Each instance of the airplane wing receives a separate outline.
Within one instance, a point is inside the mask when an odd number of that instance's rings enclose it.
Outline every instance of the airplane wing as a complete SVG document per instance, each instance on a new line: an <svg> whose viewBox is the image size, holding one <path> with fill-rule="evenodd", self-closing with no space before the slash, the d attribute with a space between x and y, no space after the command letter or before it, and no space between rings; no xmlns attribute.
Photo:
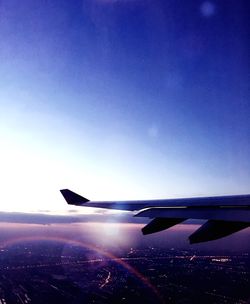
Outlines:
<svg viewBox="0 0 250 304"><path fill-rule="evenodd" d="M188 238L191 244L215 240L227 236L250 226L250 195L217 196L211 197L198 197L188 198L170 199L131 201L90 201L68 189L59 190L68 204L79 206L132 211L137 212L133 215L136 217L145 217L153 219L142 229L142 233L145 235L161 231L183 222L188 219L201 219L208 220Z"/></svg>

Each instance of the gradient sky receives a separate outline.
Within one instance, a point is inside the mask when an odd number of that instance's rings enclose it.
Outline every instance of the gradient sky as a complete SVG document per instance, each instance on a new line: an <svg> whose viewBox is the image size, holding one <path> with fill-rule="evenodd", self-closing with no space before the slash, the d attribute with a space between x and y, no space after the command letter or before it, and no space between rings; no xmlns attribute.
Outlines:
<svg viewBox="0 0 250 304"><path fill-rule="evenodd" d="M102 200L115 199L145 199L190 196L250 193L250 120L249 61L248 57L249 41L249 1L217 0L210 1L138 0L83 0L65 1L1 0L0 5L0 135L1 143L0 156L1 210L63 210L67 208L58 190L66 187L78 192L90 199Z"/></svg>

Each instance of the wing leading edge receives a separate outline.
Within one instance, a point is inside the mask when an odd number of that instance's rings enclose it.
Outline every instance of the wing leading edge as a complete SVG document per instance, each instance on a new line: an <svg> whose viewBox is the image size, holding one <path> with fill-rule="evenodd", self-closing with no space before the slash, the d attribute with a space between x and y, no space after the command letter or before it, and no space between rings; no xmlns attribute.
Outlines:
<svg viewBox="0 0 250 304"><path fill-rule="evenodd" d="M227 236L250 226L250 195L219 196L213 197L200 197L190 198L170 199L135 201L90 201L68 189L59 190L68 204L81 206L131 211L138 212L133 216L152 218L151 222L142 229L142 233L146 235L165 230L188 219L204 219L208 221L197 230L189 237L190 243L198 243L218 239Z"/></svg>

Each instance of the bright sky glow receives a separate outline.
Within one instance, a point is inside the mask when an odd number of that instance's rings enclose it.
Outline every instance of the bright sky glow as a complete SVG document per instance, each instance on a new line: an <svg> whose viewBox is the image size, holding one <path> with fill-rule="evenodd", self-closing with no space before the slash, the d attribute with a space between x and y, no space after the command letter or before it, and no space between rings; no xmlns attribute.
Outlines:
<svg viewBox="0 0 250 304"><path fill-rule="evenodd" d="M244 1L230 3L206 1L198 3L194 1L185 2L182 7L169 1L113 1L103 0L36 2L31 1L3 0L0 6L1 67L0 96L0 177L1 191L0 210L20 211L53 210L62 211L68 208L58 190L67 187L93 200L126 199L145 199L205 195L250 193L250 122L247 40L248 17L245 12Z"/></svg>
<svg viewBox="0 0 250 304"><path fill-rule="evenodd" d="M212 3L214 2L206 1L201 4L201 13L206 17L210 17L214 15L215 13L215 5Z"/></svg>

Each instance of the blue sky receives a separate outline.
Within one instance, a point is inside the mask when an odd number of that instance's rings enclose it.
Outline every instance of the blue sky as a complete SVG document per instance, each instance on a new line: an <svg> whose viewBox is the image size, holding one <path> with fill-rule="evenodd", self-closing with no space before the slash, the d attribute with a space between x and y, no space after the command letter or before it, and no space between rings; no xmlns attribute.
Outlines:
<svg viewBox="0 0 250 304"><path fill-rule="evenodd" d="M249 193L250 177L250 128L248 34L247 1L141 1L137 0L27 1L3 0L0 5L0 127L1 149L0 154L1 210L16 210L65 209L65 204L57 190L68 187L91 199L144 199L189 196Z"/></svg>

